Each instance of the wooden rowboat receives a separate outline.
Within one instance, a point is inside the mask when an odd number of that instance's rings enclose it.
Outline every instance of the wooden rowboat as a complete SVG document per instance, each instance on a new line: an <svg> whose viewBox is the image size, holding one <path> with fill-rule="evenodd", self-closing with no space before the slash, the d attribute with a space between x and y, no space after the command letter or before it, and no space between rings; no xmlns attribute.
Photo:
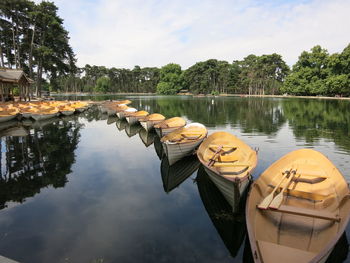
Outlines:
<svg viewBox="0 0 350 263"><path fill-rule="evenodd" d="M146 111L136 111L138 112L129 113L125 113L126 120L127 120L129 124L133 124L138 122L139 120L139 119L143 118L148 115L150 114Z"/></svg>
<svg viewBox="0 0 350 263"><path fill-rule="evenodd" d="M191 123L168 134L161 138L161 142L163 143L164 150L169 161L169 165L173 164L184 157L189 155L193 153L195 149L199 146L206 137L208 132L205 126L199 123Z"/></svg>
<svg viewBox="0 0 350 263"><path fill-rule="evenodd" d="M172 117L174 118L167 119L159 123L154 125L154 127L157 133L160 138L169 133L173 131L186 125L186 121L183 119L179 117Z"/></svg>
<svg viewBox="0 0 350 263"><path fill-rule="evenodd" d="M122 110L117 112L116 115L117 113L118 118L122 119L125 118L125 114L131 113L133 112L137 112L137 109L133 108L127 108L126 110Z"/></svg>
<svg viewBox="0 0 350 263"><path fill-rule="evenodd" d="M226 132L215 132L206 139L202 143L197 151L198 158L204 166L206 171L211 179L222 193L226 199L233 208L233 212L237 212L240 205L241 199L251 180L251 175L257 164L257 153L246 144L235 136Z"/></svg>
<svg viewBox="0 0 350 263"><path fill-rule="evenodd" d="M151 114L147 116L146 117L139 120L141 125L146 131L150 131L153 127L156 124L161 122L165 120L165 117L163 115L156 113L155 114Z"/></svg>
<svg viewBox="0 0 350 263"><path fill-rule="evenodd" d="M48 109L40 110L37 112L32 114L31 116L34 120L38 121L47 119L52 118L59 115L59 109L55 108L52 108Z"/></svg>
<svg viewBox="0 0 350 263"><path fill-rule="evenodd" d="M61 114L65 116L69 116L73 114L74 114L75 110L76 109L67 105L63 105L65 106L58 106L58 107L60 114Z"/></svg>
<svg viewBox="0 0 350 263"><path fill-rule="evenodd" d="M119 104L121 105L117 104L119 105L110 105L105 108L107 108L107 112L108 116L112 116L116 115L117 112L125 110L129 108L128 106L124 104Z"/></svg>
<svg viewBox="0 0 350 263"><path fill-rule="evenodd" d="M284 156L266 169L252 186L248 197L246 209L248 233L253 256L255 262L296 262L300 263L307 262L325 262L337 241L342 235L348 223L350 214L350 191L347 183L339 171L328 158L316 151L309 149L300 149L292 152Z"/></svg>

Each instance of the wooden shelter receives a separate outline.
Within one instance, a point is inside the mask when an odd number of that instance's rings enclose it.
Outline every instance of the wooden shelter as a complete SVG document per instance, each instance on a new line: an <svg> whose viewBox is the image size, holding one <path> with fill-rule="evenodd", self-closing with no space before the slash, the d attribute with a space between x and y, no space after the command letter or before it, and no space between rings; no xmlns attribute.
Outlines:
<svg viewBox="0 0 350 263"><path fill-rule="evenodd" d="M20 100L24 99L25 101L30 100L30 93L31 95L30 89L31 85L34 81L27 77L23 70L19 69L0 68L0 98L3 102L4 100L13 97L13 91L14 87L18 86L19 90L19 98Z"/></svg>

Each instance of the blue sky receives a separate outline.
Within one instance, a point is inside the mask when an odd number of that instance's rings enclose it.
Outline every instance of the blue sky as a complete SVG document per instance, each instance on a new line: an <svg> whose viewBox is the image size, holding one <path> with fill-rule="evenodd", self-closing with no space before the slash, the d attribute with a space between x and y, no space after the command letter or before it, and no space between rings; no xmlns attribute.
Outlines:
<svg viewBox="0 0 350 263"><path fill-rule="evenodd" d="M229 61L241 59L250 54L270 54L275 52L281 54L286 62L290 65L296 62L301 52L318 44L327 49L330 53L341 52L344 47L350 43L350 25L349 21L350 5L350 0L301 0L297 1L289 0L222 0L218 1L200 0L191 1L181 0L166 1L158 0L53 0L59 8L59 14L65 21L65 26L70 33L71 43L76 54L80 66L87 64L132 68L136 65L143 67L150 66L155 66L159 67L171 62L180 64L183 68L187 68L197 62L212 58Z"/></svg>

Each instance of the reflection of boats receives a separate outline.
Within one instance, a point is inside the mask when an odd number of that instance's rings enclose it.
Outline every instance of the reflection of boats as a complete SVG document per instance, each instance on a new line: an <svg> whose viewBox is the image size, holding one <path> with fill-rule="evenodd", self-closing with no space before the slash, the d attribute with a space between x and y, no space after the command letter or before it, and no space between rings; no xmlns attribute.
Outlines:
<svg viewBox="0 0 350 263"><path fill-rule="evenodd" d="M34 128L41 128L45 126L53 123L56 122L60 121L60 118L58 117L52 117L54 118L46 119L45 119L37 121L32 122L31 126L29 127Z"/></svg>
<svg viewBox="0 0 350 263"><path fill-rule="evenodd" d="M142 141L146 147L150 146L154 141L155 136L157 136L156 134L152 132L148 132L144 129L142 129L139 131L139 135Z"/></svg>
<svg viewBox="0 0 350 263"><path fill-rule="evenodd" d="M195 149L206 137L208 132L204 125L197 123L191 123L168 134L161 138L161 142L163 143L164 150L168 158L170 166L176 162L185 156L192 154Z"/></svg>
<svg viewBox="0 0 350 263"><path fill-rule="evenodd" d="M18 124L18 120L15 120L14 119L4 122L0 122L0 130L4 130L15 126Z"/></svg>
<svg viewBox="0 0 350 263"><path fill-rule="evenodd" d="M125 119L117 119L116 121L116 125L119 131L121 131L125 129L128 123L127 122Z"/></svg>
<svg viewBox="0 0 350 263"><path fill-rule="evenodd" d="M154 140L154 144L155 150L159 159L161 160L163 158L164 152L162 144L159 137L157 136L155 136Z"/></svg>
<svg viewBox="0 0 350 263"><path fill-rule="evenodd" d="M178 186L196 171L199 167L200 163L195 155L191 155L193 156L188 156L184 158L170 166L167 158L163 158L161 162L161 174L163 183L164 191L168 193L169 192Z"/></svg>
<svg viewBox="0 0 350 263"><path fill-rule="evenodd" d="M348 185L344 178L334 165L322 153L309 149L302 149L291 152L274 163L262 173L258 180L253 184L249 195L246 208L248 232L252 251L256 262L280 262L282 256L284 262L324 262L334 246L343 233L349 220L350 212L350 193ZM277 189L278 194L273 196Z"/></svg>
<svg viewBox="0 0 350 263"><path fill-rule="evenodd" d="M255 168L257 164L257 153L246 144L230 133L224 132L215 132L205 139L197 151L198 158L204 166L212 181L213 181L223 194L232 207L234 212L237 210L240 202L240 198L244 193L250 181L252 172Z"/></svg>
<svg viewBox="0 0 350 263"><path fill-rule="evenodd" d="M152 129L155 124L162 122L166 118L163 115L156 113L152 114L151 114L139 120L143 128L148 131Z"/></svg>
<svg viewBox="0 0 350 263"><path fill-rule="evenodd" d="M5 129L0 131L0 136L10 136L21 137L26 136L30 133L29 132L27 129L20 125L17 125L17 126Z"/></svg>
<svg viewBox="0 0 350 263"><path fill-rule="evenodd" d="M133 124L139 121L139 119L140 119L150 114L146 111L136 111L138 112L129 113L125 113L125 116L128 122L128 123Z"/></svg>
<svg viewBox="0 0 350 263"><path fill-rule="evenodd" d="M159 123L154 125L154 127L157 133L160 138L169 133L173 131L186 125L186 121L183 119L179 117L172 117L174 118L167 119Z"/></svg>
<svg viewBox="0 0 350 263"><path fill-rule="evenodd" d="M107 120L107 125L113 124L115 121L116 123L117 117L113 116L109 116Z"/></svg>
<svg viewBox="0 0 350 263"><path fill-rule="evenodd" d="M135 124L130 124L128 122L125 128L126 134L129 136L127 137L132 137L138 133L142 127L137 123Z"/></svg>
<svg viewBox="0 0 350 263"><path fill-rule="evenodd" d="M198 188L199 193L204 206L212 222L226 247L229 251L232 257L236 257L237 253L242 245L243 242L246 235L246 229L244 213L234 214L232 212L232 208L228 202L227 202L222 194L211 180L207 174L202 166L198 169L196 180ZM245 211L242 208L241 211Z"/></svg>

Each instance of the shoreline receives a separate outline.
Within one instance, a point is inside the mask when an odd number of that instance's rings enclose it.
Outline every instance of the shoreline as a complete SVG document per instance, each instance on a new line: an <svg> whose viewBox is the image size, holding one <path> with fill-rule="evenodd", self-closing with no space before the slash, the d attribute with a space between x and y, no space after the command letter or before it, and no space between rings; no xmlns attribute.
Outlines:
<svg viewBox="0 0 350 263"><path fill-rule="evenodd" d="M316 99L322 99L343 100L350 100L350 97L340 97L318 96L308 96L286 95L259 95L237 94L221 94L217 95L205 94L199 94L197 95L189 93L184 94L168 95L163 95L155 93L102 93L104 94L96 93L52 93L51 96L101 96L122 95L143 95L156 96L154 95L163 96L183 96L204 97L243 97L250 98L248 97L264 98L295 98Z"/></svg>

